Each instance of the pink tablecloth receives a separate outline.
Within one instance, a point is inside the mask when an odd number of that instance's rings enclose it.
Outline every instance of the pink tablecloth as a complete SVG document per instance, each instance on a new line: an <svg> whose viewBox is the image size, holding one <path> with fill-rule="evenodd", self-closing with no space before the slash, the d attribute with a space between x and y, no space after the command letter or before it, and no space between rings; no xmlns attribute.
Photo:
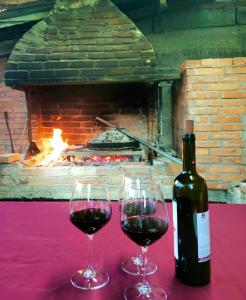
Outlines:
<svg viewBox="0 0 246 300"><path fill-rule="evenodd" d="M123 291L125 287L137 280L137 278L123 273L120 269L120 262L125 258L135 254L138 248L122 233L119 224L119 215L117 203L113 204L113 216L109 224L95 235L94 248L95 263L99 264L103 262L103 267L110 274L111 280L109 285L100 290L89 292L84 292L76 289L70 283L70 277L85 261L87 245L85 235L79 232L70 222L68 216L68 202L6 202L0 201L0 300L76 300L80 299L91 300L114 300L123 299ZM157 263L159 268L156 274L149 277L150 281L166 289L169 300L246 300L246 294L246 205L236 205L215 204L210 205L212 250L212 282L208 286L197 288L185 286L174 277L172 224L170 224L168 233L149 249L149 257Z"/></svg>

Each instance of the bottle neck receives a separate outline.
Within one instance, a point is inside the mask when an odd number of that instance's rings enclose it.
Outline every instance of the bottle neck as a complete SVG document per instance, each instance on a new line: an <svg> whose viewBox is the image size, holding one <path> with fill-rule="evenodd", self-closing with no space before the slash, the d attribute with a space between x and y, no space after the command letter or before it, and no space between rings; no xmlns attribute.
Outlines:
<svg viewBox="0 0 246 300"><path fill-rule="evenodd" d="M183 146L182 152L183 166L183 171L190 172L196 172L196 167L195 148L195 135L186 133L187 134L184 134L182 138L183 142L182 144Z"/></svg>

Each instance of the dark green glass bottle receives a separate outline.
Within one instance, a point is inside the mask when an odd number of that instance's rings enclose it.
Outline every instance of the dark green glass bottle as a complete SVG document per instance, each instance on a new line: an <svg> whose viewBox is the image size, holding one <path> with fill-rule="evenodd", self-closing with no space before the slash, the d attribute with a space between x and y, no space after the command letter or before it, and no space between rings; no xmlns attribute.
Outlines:
<svg viewBox="0 0 246 300"><path fill-rule="evenodd" d="M182 173L175 178L173 192L173 211L174 233L174 253L175 259L176 277L186 284L197 286L201 286L210 283L210 242L209 221L208 198L207 188L205 180L196 173L195 150L195 136L193 132L194 124L193 120L187 120L185 124L185 133L182 138L182 149L183 169Z"/></svg>

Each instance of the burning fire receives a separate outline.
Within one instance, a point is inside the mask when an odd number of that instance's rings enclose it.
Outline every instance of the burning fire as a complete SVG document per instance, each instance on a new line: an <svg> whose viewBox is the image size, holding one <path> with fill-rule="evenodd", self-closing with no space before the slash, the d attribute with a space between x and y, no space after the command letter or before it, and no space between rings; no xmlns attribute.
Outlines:
<svg viewBox="0 0 246 300"><path fill-rule="evenodd" d="M103 154L99 155L87 155L84 157L74 155L70 156L68 151L65 155L61 155L69 146L66 140L65 143L62 138L62 129L53 129L53 134L52 138L42 140L42 145L40 153L32 157L28 162L28 166L54 166L57 162L62 164L71 163L85 165L106 165L117 164L119 163L133 161L131 155L118 154L106 155Z"/></svg>
<svg viewBox="0 0 246 300"><path fill-rule="evenodd" d="M53 129L53 134L52 138L42 140L42 150L40 154L36 155L33 159L35 159L39 164L40 165L46 166L50 164L52 162L59 160L60 157L62 152L68 147L67 141L65 142L63 141L62 136L62 130L60 129Z"/></svg>
<svg viewBox="0 0 246 300"><path fill-rule="evenodd" d="M61 135L62 134L62 130L60 129L54 129L53 132L53 137L49 140L50 142L50 144L53 149L54 150L50 153L51 159L55 160L59 159L60 156L63 151L69 146L67 143L68 142L64 142Z"/></svg>

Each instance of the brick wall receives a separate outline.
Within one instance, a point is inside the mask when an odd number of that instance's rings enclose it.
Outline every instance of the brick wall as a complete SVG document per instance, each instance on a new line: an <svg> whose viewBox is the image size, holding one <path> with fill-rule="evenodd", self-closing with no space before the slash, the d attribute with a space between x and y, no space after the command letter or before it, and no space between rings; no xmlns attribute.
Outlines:
<svg viewBox="0 0 246 300"><path fill-rule="evenodd" d="M11 145L6 124L4 116L5 110L8 114L9 125L13 139L13 143L15 152L18 152L20 146L23 141L24 145L27 140L27 131L23 135L23 131L27 109L26 106L26 100L25 93L21 91L14 90L4 85L4 81L3 74L6 64L6 59L1 58L0 61L0 153L11 152Z"/></svg>
<svg viewBox="0 0 246 300"><path fill-rule="evenodd" d="M245 165L246 161L246 58L237 57L239 58L209 59L186 61L181 65L182 76L182 80L175 85L174 92L174 137L176 150L180 151L180 142L183 131L183 127L184 119L189 118L194 119L197 140L196 145L197 163L199 172L208 181L208 186L212 189L228 189L231 185L235 185L246 178L246 169Z"/></svg>

